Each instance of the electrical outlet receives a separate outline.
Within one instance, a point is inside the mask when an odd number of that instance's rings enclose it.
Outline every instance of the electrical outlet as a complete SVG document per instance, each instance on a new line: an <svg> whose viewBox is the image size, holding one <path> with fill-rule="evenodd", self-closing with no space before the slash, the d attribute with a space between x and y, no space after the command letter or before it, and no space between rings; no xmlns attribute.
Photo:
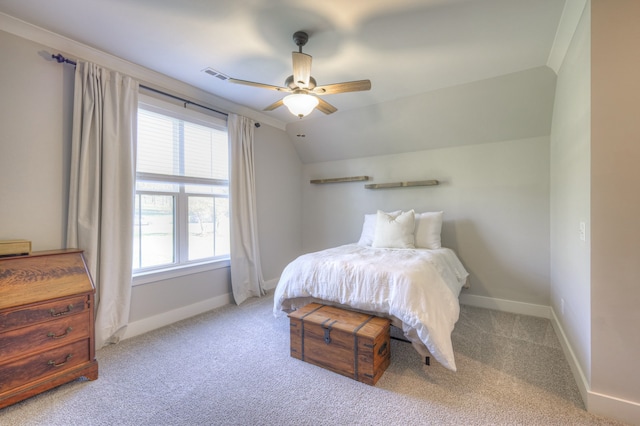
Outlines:
<svg viewBox="0 0 640 426"><path fill-rule="evenodd" d="M582 221L579 224L579 237L582 242L586 241L586 223Z"/></svg>
<svg viewBox="0 0 640 426"><path fill-rule="evenodd" d="M564 307L565 303L563 298L561 298L560 301L560 305L561 315L564 315Z"/></svg>

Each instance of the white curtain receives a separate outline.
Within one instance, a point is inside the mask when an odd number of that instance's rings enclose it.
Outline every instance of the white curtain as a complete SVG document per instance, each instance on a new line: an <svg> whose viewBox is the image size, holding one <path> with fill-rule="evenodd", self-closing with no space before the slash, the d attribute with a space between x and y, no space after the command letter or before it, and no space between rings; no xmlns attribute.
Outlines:
<svg viewBox="0 0 640 426"><path fill-rule="evenodd" d="M110 343L116 343L123 335L128 321L131 295L133 214L134 208L138 89L138 83L131 78L87 62L77 62L75 74L73 126L70 179L67 247L82 248L90 272L96 287L96 349Z"/></svg>
<svg viewBox="0 0 640 426"><path fill-rule="evenodd" d="M240 304L249 297L259 297L265 294L263 287L264 283L262 275L258 242L258 233L255 188L254 149L254 120L234 114L230 114L228 120L228 131L231 148L230 204L231 250L230 256L232 289L235 302Z"/></svg>

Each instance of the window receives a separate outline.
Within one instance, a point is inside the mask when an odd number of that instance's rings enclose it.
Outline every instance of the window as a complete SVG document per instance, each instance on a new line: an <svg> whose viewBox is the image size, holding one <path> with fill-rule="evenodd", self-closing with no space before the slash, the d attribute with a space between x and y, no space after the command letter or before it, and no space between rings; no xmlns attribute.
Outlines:
<svg viewBox="0 0 640 426"><path fill-rule="evenodd" d="M141 96L138 111L137 165L135 206L133 274L167 269L223 259L228 259L230 248L229 217L229 159L226 123L222 120Z"/></svg>

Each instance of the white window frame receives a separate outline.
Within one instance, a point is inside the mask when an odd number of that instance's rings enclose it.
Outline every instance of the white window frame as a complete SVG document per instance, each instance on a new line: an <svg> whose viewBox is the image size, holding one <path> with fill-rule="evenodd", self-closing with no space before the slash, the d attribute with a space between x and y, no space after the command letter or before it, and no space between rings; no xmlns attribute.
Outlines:
<svg viewBox="0 0 640 426"><path fill-rule="evenodd" d="M135 191L136 196L140 194L167 195L175 197L175 217L174 229L175 235L174 256L176 263L169 265L164 265L134 270L132 285L139 285L227 267L231 266L229 254L199 260L189 261L181 258L181 253L186 253L188 244L188 196L182 185L178 193L155 191ZM227 124L225 120L180 106L143 94L139 94L139 103L138 107L161 114L210 127L216 127L220 129L227 129ZM187 184L201 183L229 185L229 182L216 179L170 177L165 179L160 175L144 173L137 173L136 180L152 181L156 180L164 182L170 181Z"/></svg>

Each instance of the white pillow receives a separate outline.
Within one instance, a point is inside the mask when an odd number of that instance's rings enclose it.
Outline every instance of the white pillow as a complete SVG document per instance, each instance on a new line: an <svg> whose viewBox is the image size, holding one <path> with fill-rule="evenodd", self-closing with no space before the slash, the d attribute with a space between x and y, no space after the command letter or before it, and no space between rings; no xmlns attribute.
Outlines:
<svg viewBox="0 0 640 426"><path fill-rule="evenodd" d="M428 212L415 214L415 247L420 248L433 249L437 249L441 248L441 234L443 211L438 212Z"/></svg>
<svg viewBox="0 0 640 426"><path fill-rule="evenodd" d="M365 214L361 236L357 244L364 246L371 246L373 242L375 234L376 225L377 217L377 213L372 214ZM393 212L388 213L395 216L399 215L403 211L398 210Z"/></svg>
<svg viewBox="0 0 640 426"><path fill-rule="evenodd" d="M403 212L396 216L382 211L378 210L376 220L375 234L372 247L377 248L415 248L414 242L415 218L414 210Z"/></svg>

